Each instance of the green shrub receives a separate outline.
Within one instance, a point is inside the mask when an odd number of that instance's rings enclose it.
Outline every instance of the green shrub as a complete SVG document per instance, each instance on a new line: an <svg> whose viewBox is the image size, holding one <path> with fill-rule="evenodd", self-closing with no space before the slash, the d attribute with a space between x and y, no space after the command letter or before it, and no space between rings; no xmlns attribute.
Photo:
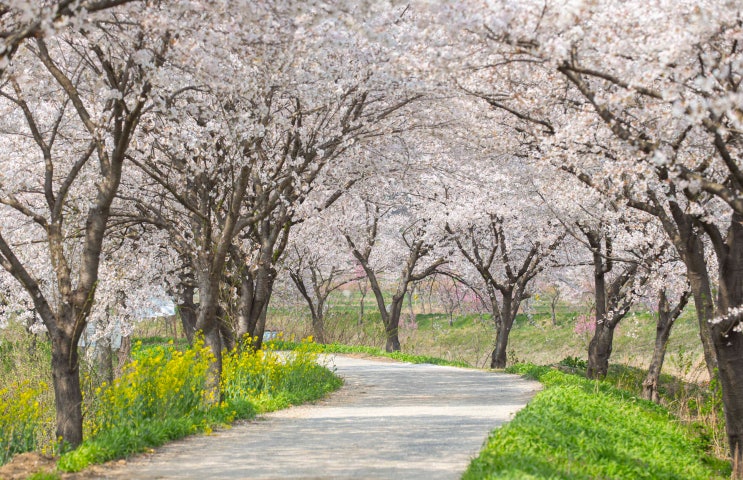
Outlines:
<svg viewBox="0 0 743 480"><path fill-rule="evenodd" d="M587 370L587 362L581 358L572 356L568 356L561 360L558 364L562 366L574 369Z"/></svg>

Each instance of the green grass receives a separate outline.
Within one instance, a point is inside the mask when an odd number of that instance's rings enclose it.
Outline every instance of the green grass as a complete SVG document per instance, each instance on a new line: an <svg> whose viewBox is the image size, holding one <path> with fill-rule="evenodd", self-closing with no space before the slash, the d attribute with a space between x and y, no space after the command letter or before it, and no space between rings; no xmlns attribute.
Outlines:
<svg viewBox="0 0 743 480"><path fill-rule="evenodd" d="M702 479L728 478L730 473L729 463L707 455L707 447L692 430L683 425L664 408L604 382L593 381L545 367L519 365L509 370L540 380L545 387L512 421L492 433L482 452L470 465L463 479L497 478L502 479L591 479L597 478Z"/></svg>
<svg viewBox="0 0 743 480"><path fill-rule="evenodd" d="M471 367L468 363L460 361L453 361L431 356L410 354L401 352L387 352L379 348L356 345L352 346L334 343L330 344L316 344L314 347L316 352L327 353L352 354L364 354L373 356L384 357L410 363L421 364L429 364L462 367ZM295 342L278 340L272 340L270 343L274 349L281 350L294 350L299 344Z"/></svg>

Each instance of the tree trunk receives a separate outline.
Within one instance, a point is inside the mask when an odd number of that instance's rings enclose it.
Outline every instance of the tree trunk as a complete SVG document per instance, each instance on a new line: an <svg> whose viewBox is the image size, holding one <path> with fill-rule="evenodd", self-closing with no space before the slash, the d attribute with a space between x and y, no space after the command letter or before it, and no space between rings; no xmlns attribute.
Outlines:
<svg viewBox="0 0 743 480"><path fill-rule="evenodd" d="M324 322L324 316L321 311L312 316L313 337L315 342L323 344L326 343L325 335ZM319 311L322 307L320 305Z"/></svg>
<svg viewBox="0 0 743 480"><path fill-rule="evenodd" d="M670 206L675 225L663 223L665 229L687 269L687 275L695 304L699 327L699 332L706 364L710 379L714 378L717 365L715 349L711 335L709 321L714 318L715 305L711 289L711 283L705 257L705 244L694 224L693 218L674 202L670 202Z"/></svg>
<svg viewBox="0 0 743 480"><path fill-rule="evenodd" d="M501 309L494 309L493 316L500 321L496 321L496 341L491 360L491 368L501 369L506 367L507 361L507 353L508 339L514 322L518 307L514 305L513 299L511 298L512 292L508 291L503 292L503 305Z"/></svg>
<svg viewBox="0 0 743 480"><path fill-rule="evenodd" d="M256 277L255 288L252 296L253 302L250 308L249 325L249 335L254 338L254 347L258 349L262 348L263 338L266 329L267 311L271 296L276 275L276 271L271 266L259 268Z"/></svg>
<svg viewBox="0 0 743 480"><path fill-rule="evenodd" d="M403 290L402 294L399 293L394 296L390 305L390 312L385 325L386 340L385 347L386 352L396 352L401 350L401 346L399 338L399 325L405 293Z"/></svg>
<svg viewBox="0 0 743 480"><path fill-rule="evenodd" d="M358 319L358 326L361 326L363 323L364 314L365 300L366 292L364 292L361 297L360 302L359 314Z"/></svg>
<svg viewBox="0 0 743 480"><path fill-rule="evenodd" d="M713 323L711 330L717 360L718 376L722 389L722 393L728 439L734 471L733 478L743 478L743 333L735 330L741 326L740 320L743 314L735 311L743 307L743 215L733 214L726 245L718 245L719 273L718 316L723 317L729 315L731 319Z"/></svg>
<svg viewBox="0 0 743 480"><path fill-rule="evenodd" d="M253 302L254 286L251 274L245 273L240 276L240 290L237 313L238 317L237 324L237 330L236 334L238 339L242 341L244 336L249 334L250 328L250 313Z"/></svg>
<svg viewBox="0 0 743 480"><path fill-rule="evenodd" d="M668 339L671 335L671 328L676 318L672 318L665 290L661 290L658 302L658 321L655 328L655 345L653 348L653 355L648 368L648 372L642 383L642 398L658 403L659 402L658 391L658 382L660 378L660 373L663 366L663 361L666 355L666 348L668 345Z"/></svg>
<svg viewBox="0 0 743 480"><path fill-rule="evenodd" d="M267 317L268 300L264 303L263 308L256 322L253 336L255 337L254 346L255 349L258 350L262 348L263 340L266 329Z"/></svg>
<svg viewBox="0 0 743 480"><path fill-rule="evenodd" d="M611 323L606 320L596 325L596 331L589 344L588 357L587 377L593 379L601 379L605 378L608 372L608 365L613 346L613 337L616 323L612 322Z"/></svg>
<svg viewBox="0 0 743 480"><path fill-rule="evenodd" d="M207 378L207 390L211 396L210 400L217 403L220 398L220 389L222 357L222 345L217 316L219 284L219 276L207 271L197 272L200 302L196 324L196 333L203 335L205 346L209 347L214 360L210 363Z"/></svg>
<svg viewBox="0 0 743 480"><path fill-rule="evenodd" d="M492 353L491 368L498 369L502 369L506 367L507 361L507 351L508 339L510 332L511 326L507 326L507 321L501 321L496 333L496 342L495 347Z"/></svg>
<svg viewBox="0 0 743 480"><path fill-rule="evenodd" d="M718 376L722 389L722 393L725 415L727 435L734 467L733 478L743 478L743 380L740 375L743 370L743 335L737 332L732 332L726 339L720 335L715 335L715 344L719 371Z"/></svg>
<svg viewBox="0 0 743 480"><path fill-rule="evenodd" d="M121 346L117 352L117 363L115 371L115 377L119 378L123 372L125 366L128 362L130 358L131 350L131 337L127 336L122 336Z"/></svg>
<svg viewBox="0 0 743 480"><path fill-rule="evenodd" d="M79 358L77 348L77 339L67 334L60 329L52 339L52 375L54 387L56 412L56 438L62 438L68 447L75 448L81 444L83 439L82 420L82 394L79 376Z"/></svg>
<svg viewBox="0 0 743 480"><path fill-rule="evenodd" d="M214 357L210 363L207 375L206 390L208 393L207 401L212 404L220 403L223 400L220 386L222 371L222 337L218 328L214 328L204 332L204 345L209 348Z"/></svg>
<svg viewBox="0 0 743 480"><path fill-rule="evenodd" d="M238 317L238 328L237 337L241 338L247 335L253 339L253 347L259 350L262 346L263 336L265 331L267 310L272 293L276 272L264 259L263 263L256 265L251 273L246 273L241 280L241 290Z"/></svg>
<svg viewBox="0 0 743 480"><path fill-rule="evenodd" d="M385 347L385 351L389 353L393 352L397 352L401 350L401 344L399 338L399 327L392 324L388 324L390 325L385 326L386 340Z"/></svg>
<svg viewBox="0 0 743 480"><path fill-rule="evenodd" d="M236 345L236 335L231 324L230 323L228 313L222 306L218 306L217 311L217 316L218 328L221 338L221 342L223 349L230 351L234 349Z"/></svg>
<svg viewBox="0 0 743 480"><path fill-rule="evenodd" d="M99 384L105 382L110 385L113 381L114 375L113 354L111 344L111 340L106 337L102 337L96 343L94 353L95 357L96 381Z"/></svg>
<svg viewBox="0 0 743 480"><path fill-rule="evenodd" d="M585 232L592 250L594 271L594 290L596 314L595 319L595 329L594 334L589 344L587 368L586 374L588 378L603 379L608 371L608 363L612 349L614 328L617 324L609 325L608 316L606 275L612 268L613 264L609 260L605 260L602 253L601 235L591 230ZM609 250L609 240L605 239L606 250Z"/></svg>
<svg viewBox="0 0 743 480"><path fill-rule="evenodd" d="M700 337L702 343L705 362L710 378L714 378L717 365L716 352L716 348L711 337L709 322L714 318L715 307L712 292L710 279L706 267L706 263L703 257L704 251L691 255L696 258L692 258L690 262L685 262L687 269L687 276L691 288L698 320ZM697 261L705 265L700 269L700 265L696 265Z"/></svg>
<svg viewBox="0 0 743 480"><path fill-rule="evenodd" d="M668 341L670 334L672 323L665 323L659 318L657 325L654 349L652 357L647 374L642 384L643 388L642 395L643 398L658 403L659 401L658 389L659 379L663 364Z"/></svg>
<svg viewBox="0 0 743 480"><path fill-rule="evenodd" d="M671 309L666 294L665 290L661 290L659 297L658 312L654 350L652 358L646 377L643 382L643 398L658 403L659 401L658 389L659 379L663 364L669 338L672 327L685 306L689 297L689 291L683 293L676 308Z"/></svg>
<svg viewBox="0 0 743 480"><path fill-rule="evenodd" d="M197 306L193 300L195 289L193 286L185 286L183 290L181 301L178 307L178 312L180 316L184 333L190 345L193 345L194 333L196 331L197 311Z"/></svg>

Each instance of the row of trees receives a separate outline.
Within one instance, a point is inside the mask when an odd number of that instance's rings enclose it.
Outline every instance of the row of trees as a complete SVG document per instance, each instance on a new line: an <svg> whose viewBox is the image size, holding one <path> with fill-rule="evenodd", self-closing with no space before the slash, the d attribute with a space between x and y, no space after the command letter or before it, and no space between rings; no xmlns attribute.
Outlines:
<svg viewBox="0 0 743 480"><path fill-rule="evenodd" d="M153 1L50 1L0 7L4 45L0 89L1 168L0 279L6 311L34 310L51 340L58 435L73 446L83 441L77 342L89 321L105 326L110 317L137 318L159 292L176 300L187 335L202 334L215 354L211 387L219 389L221 351L246 335L262 337L272 291L279 271L284 268L310 306L318 339L323 339L322 312L329 292L358 277L367 277L384 323L387 350L400 350L398 331L405 297L413 283L435 274L447 275L466 285L490 309L496 329L492 367L504 367L509 330L535 278L548 272L566 279L590 278L595 296L596 330L588 351L590 377L606 375L615 328L639 297L657 296L660 321L655 364L658 372L671 324L690 297L694 300L707 367L721 381L732 457L740 459L743 428L743 364L740 313L743 301L741 172L741 12L734 2L710 5L693 2L605 2L587 5L534 2L486 6L474 1L458 6L353 2L336 6L278 2L195 2L175 6ZM391 298L382 290L381 273L397 279ZM645 384L652 397L658 373Z"/></svg>

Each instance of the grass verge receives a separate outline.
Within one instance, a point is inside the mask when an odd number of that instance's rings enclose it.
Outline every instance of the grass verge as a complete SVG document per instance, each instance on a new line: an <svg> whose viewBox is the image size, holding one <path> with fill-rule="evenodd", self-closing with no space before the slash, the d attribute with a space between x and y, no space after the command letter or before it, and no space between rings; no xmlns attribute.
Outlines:
<svg viewBox="0 0 743 480"><path fill-rule="evenodd" d="M510 373L518 373L538 380L546 386L512 421L492 433L486 445L477 458L473 460L463 478L468 479L496 478L501 479L577 479L612 478L662 479L715 479L730 478L729 463L706 454L707 446L687 427L683 425L664 408L603 382L593 381L546 367L523 364L509 368Z"/></svg>
<svg viewBox="0 0 743 480"><path fill-rule="evenodd" d="M387 352L379 348L357 345L354 346L333 343L329 344L314 344L313 348L316 352L321 353L358 354L363 354L389 358L405 362L419 364L428 364L471 368L471 365L462 361L448 360L426 355L417 355L400 352ZM281 350L296 350L301 344L295 342L282 340L271 340L269 343L272 349Z"/></svg>

